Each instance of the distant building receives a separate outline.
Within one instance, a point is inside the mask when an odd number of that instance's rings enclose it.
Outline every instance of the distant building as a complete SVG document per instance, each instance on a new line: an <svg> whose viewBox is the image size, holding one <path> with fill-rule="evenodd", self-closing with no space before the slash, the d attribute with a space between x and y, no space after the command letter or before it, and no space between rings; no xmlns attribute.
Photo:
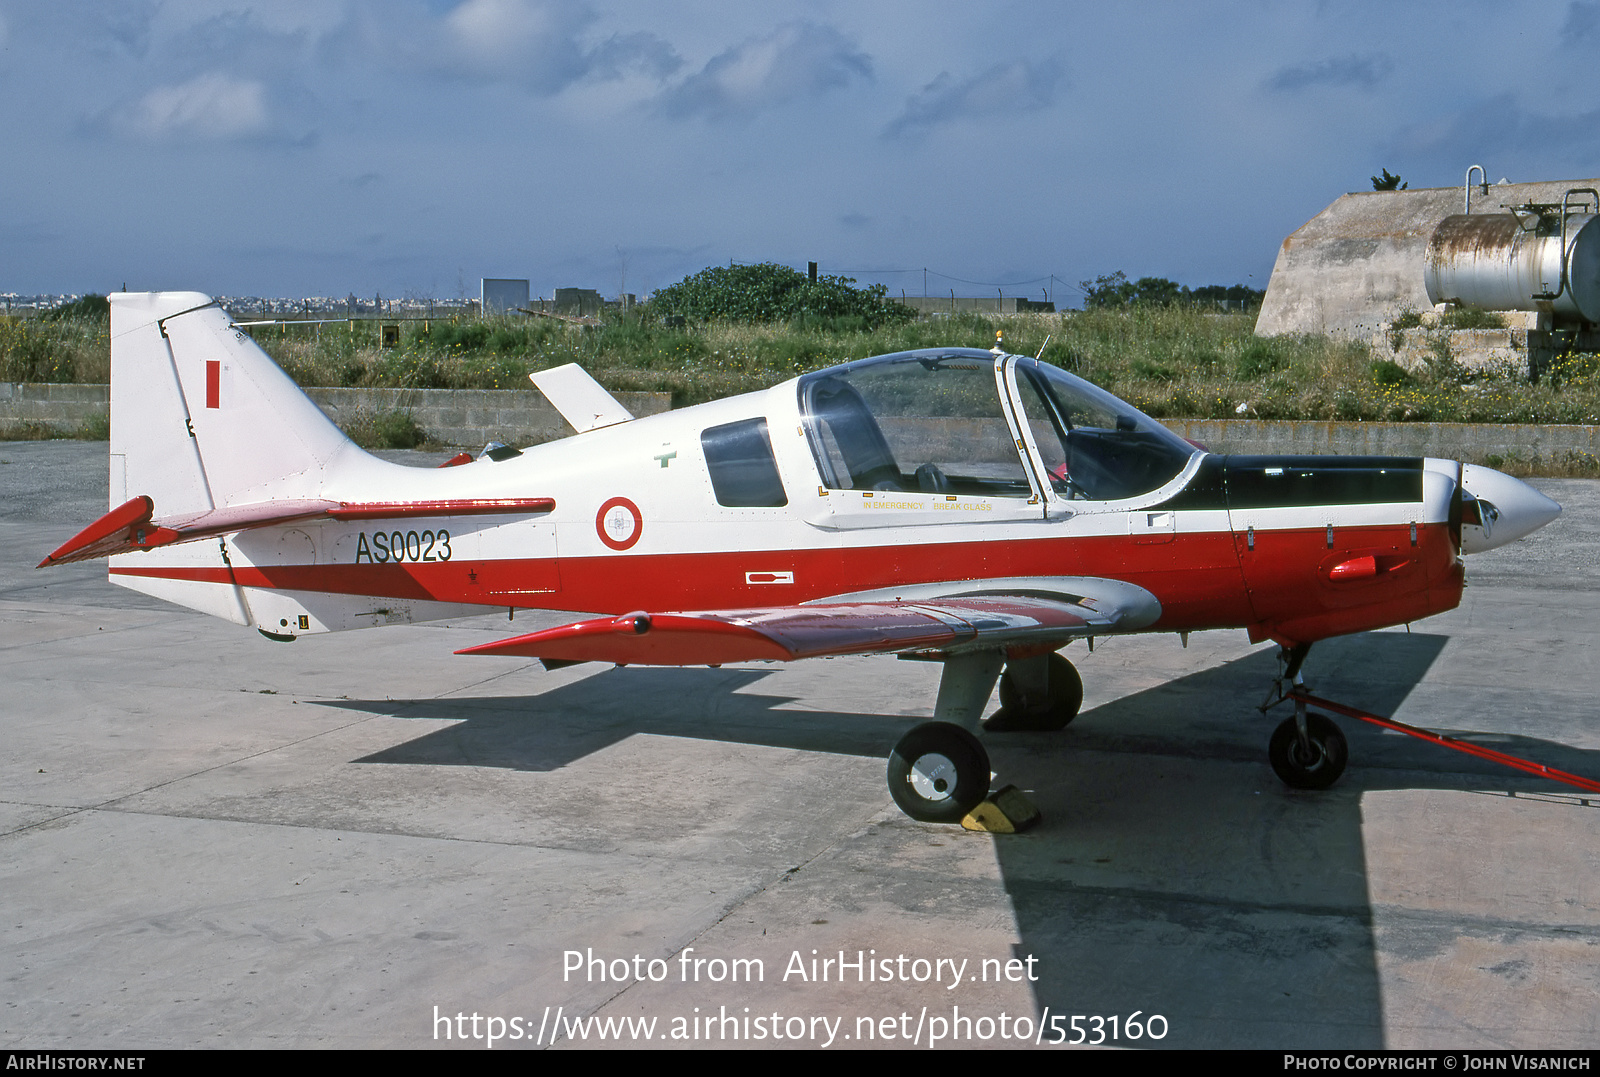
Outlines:
<svg viewBox="0 0 1600 1077"><path fill-rule="evenodd" d="M511 313L528 307L530 295L529 280L523 279L481 278L481 311L486 315Z"/></svg>
<svg viewBox="0 0 1600 1077"><path fill-rule="evenodd" d="M555 294L554 313L570 316L596 316L600 314L605 304L599 292L593 289L575 288L557 288Z"/></svg>

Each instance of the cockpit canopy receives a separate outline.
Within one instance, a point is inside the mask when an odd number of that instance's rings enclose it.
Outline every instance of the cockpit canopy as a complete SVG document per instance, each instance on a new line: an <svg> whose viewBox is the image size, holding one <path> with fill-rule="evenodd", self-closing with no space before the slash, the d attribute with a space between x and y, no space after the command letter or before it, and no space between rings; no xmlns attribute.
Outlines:
<svg viewBox="0 0 1600 1077"><path fill-rule="evenodd" d="M1034 496L1033 476L1061 499L1112 501L1149 493L1176 477L1196 449L1130 405L1082 379L1034 359L963 349L904 352L866 359L810 374L799 380L800 409L824 485L830 488L1026 498ZM1019 432L1031 439L1038 456L1021 452Z"/></svg>

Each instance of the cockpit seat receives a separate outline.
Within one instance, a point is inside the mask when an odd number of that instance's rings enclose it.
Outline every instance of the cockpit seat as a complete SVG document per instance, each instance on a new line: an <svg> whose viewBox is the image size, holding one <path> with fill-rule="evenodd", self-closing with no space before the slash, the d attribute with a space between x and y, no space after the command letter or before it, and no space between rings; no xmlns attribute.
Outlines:
<svg viewBox="0 0 1600 1077"><path fill-rule="evenodd" d="M938 466L932 463L925 463L918 468L915 474L919 490L926 493L936 493L943 494L952 492L951 483Z"/></svg>

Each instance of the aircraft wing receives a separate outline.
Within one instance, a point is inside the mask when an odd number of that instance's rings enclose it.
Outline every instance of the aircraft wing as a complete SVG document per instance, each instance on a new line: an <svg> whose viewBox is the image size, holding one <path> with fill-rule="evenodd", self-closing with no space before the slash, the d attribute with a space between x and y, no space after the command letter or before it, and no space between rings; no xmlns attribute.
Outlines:
<svg viewBox="0 0 1600 1077"><path fill-rule="evenodd" d="M146 550L244 530L282 525L315 519L353 520L500 514L532 515L553 511L556 502L548 498L489 498L363 503L317 499L283 500L220 507L197 513L153 519L154 505L152 498L141 495L110 511L48 556L38 567L70 563L139 550Z"/></svg>
<svg viewBox="0 0 1600 1077"><path fill-rule="evenodd" d="M922 601L856 601L735 610L659 613L640 612L588 620L464 649L459 654L527 656L561 664L588 661L653 665L709 665L752 660L784 660L833 655L923 651L957 652L991 647L1044 645L1051 650L1076 637L1115 631L1125 611L1102 609L1096 600L1061 596L983 594Z"/></svg>

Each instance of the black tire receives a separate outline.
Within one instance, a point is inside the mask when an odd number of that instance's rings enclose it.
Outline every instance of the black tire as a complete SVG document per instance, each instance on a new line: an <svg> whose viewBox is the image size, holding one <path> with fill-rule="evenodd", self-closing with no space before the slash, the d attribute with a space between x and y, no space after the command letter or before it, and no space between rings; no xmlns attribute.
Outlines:
<svg viewBox="0 0 1600 1077"><path fill-rule="evenodd" d="M1072 663L1059 654L1051 654L1048 664L1046 697L1039 700L1025 699L1008 671L1002 675L999 682L1000 710L985 723L985 728L995 732L1018 731L1056 731L1064 728L1080 713L1083 697L1083 681Z"/></svg>
<svg viewBox="0 0 1600 1077"><path fill-rule="evenodd" d="M1311 758L1306 758L1305 750L1301 744L1295 719L1291 716L1276 728L1269 742L1269 759L1275 772L1286 785L1296 789L1321 790L1331 787L1343 773L1348 760L1348 749L1345 737L1332 719L1322 713L1310 712L1307 716L1307 730L1312 751Z"/></svg>
<svg viewBox="0 0 1600 1077"><path fill-rule="evenodd" d="M896 804L911 818L927 822L958 822L984 799L989 792L990 764L987 752L977 738L961 726L943 722L928 722L913 728L896 745L889 757L887 770L889 790Z"/></svg>

